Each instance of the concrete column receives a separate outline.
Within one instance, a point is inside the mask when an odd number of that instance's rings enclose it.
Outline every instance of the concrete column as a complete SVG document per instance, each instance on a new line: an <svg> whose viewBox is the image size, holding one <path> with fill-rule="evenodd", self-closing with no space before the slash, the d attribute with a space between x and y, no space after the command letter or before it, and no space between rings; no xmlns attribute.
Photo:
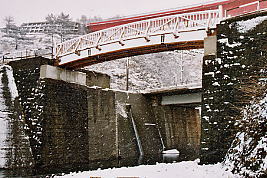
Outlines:
<svg viewBox="0 0 267 178"><path fill-rule="evenodd" d="M204 56L215 55L217 54L217 36L215 35L211 35L213 36L209 36L204 39Z"/></svg>

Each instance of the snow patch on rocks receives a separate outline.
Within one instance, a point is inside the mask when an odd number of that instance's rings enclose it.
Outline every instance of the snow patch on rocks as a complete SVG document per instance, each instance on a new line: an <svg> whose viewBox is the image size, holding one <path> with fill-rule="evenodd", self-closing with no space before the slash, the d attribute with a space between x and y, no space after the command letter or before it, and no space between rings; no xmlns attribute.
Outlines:
<svg viewBox="0 0 267 178"><path fill-rule="evenodd" d="M172 149L170 150L166 150L161 153L165 154L179 154L180 152L176 149Z"/></svg>
<svg viewBox="0 0 267 178"><path fill-rule="evenodd" d="M117 114L121 115L122 117L127 118L127 113L125 109L125 104L118 102L116 102L116 110Z"/></svg>
<svg viewBox="0 0 267 178"><path fill-rule="evenodd" d="M240 33L245 33L254 28L259 24L266 20L267 20L267 16L259 16L261 17L252 18L254 19L245 20L238 22L237 23L237 28Z"/></svg>
<svg viewBox="0 0 267 178"><path fill-rule="evenodd" d="M17 96L18 98L18 92L17 88L13 74L13 70L11 66L7 65L5 65L8 79L8 84L9 90L11 94L11 99L14 101Z"/></svg>

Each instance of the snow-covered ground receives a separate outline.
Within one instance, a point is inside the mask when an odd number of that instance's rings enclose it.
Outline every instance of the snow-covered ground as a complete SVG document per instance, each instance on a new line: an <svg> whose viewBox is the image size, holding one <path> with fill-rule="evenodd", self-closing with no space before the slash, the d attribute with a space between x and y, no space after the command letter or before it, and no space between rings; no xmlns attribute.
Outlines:
<svg viewBox="0 0 267 178"><path fill-rule="evenodd" d="M127 168L125 167L119 168L115 168L102 170L88 171L76 173L72 173L61 176L55 176L58 177L63 177L67 178L72 177L82 178L95 177L108 178L127 177L150 178L239 178L239 176L233 174L225 169L220 163L213 165L198 165L198 160L193 161L187 161L176 163L169 164L163 163L159 163L155 165L143 165L135 167L131 167Z"/></svg>
<svg viewBox="0 0 267 178"><path fill-rule="evenodd" d="M62 41L62 37L60 35L54 34L53 35L49 34L40 33L32 34L26 34L18 36L17 39L14 37L5 33L0 31L0 57L4 56L7 58L18 58L22 56L33 56L36 54L41 55L44 57L51 57L52 47L55 47L54 46ZM66 34L65 39L70 39L78 36L76 35L67 35Z"/></svg>

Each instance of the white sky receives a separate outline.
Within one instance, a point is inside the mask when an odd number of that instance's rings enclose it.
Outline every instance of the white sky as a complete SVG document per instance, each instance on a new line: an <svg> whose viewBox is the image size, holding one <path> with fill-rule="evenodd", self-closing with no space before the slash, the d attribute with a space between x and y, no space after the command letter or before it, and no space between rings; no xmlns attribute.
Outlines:
<svg viewBox="0 0 267 178"><path fill-rule="evenodd" d="M13 16L17 25L19 25L24 22L29 22L44 21L45 17L50 13L58 14L63 11L66 14L70 14L70 15L74 21L82 16L80 15L86 15L87 17L100 16L104 18L112 17L118 15L130 15L134 14L159 10L178 7L186 5L196 4L206 2L212 0L0 0L0 26L3 26L3 21L4 17L9 16Z"/></svg>

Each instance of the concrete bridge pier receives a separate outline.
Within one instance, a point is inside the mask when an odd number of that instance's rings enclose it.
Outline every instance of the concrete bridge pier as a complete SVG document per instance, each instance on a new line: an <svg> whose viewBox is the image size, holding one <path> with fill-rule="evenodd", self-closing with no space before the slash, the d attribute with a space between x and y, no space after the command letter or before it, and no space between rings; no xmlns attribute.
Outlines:
<svg viewBox="0 0 267 178"><path fill-rule="evenodd" d="M204 57L207 56L216 56L217 50L217 37L215 31L213 34L209 35L205 38L204 39Z"/></svg>
<svg viewBox="0 0 267 178"><path fill-rule="evenodd" d="M81 72L75 71L71 71L64 69L48 65L42 65L40 69L40 79L49 79L65 81L65 82L77 84L81 85L86 86L86 74Z"/></svg>
<svg viewBox="0 0 267 178"><path fill-rule="evenodd" d="M218 149L216 145L217 144L216 130L214 130L213 125L210 121L209 118L210 117L209 113L209 108L206 107L213 107L207 104L208 87L209 89L211 84L208 80L215 75L212 71L210 74L212 75L209 75L210 70L206 65L207 61L215 61L217 54L217 36L218 35L214 34L210 36L207 36L204 40L204 55L203 59L202 78L203 95L202 100L203 102L201 106L201 136L200 155L200 159L202 164L216 163L216 162L220 156L221 152ZM209 100L213 103L212 99L214 98L210 96ZM214 138L211 141L210 138ZM216 121L213 122L218 124Z"/></svg>

